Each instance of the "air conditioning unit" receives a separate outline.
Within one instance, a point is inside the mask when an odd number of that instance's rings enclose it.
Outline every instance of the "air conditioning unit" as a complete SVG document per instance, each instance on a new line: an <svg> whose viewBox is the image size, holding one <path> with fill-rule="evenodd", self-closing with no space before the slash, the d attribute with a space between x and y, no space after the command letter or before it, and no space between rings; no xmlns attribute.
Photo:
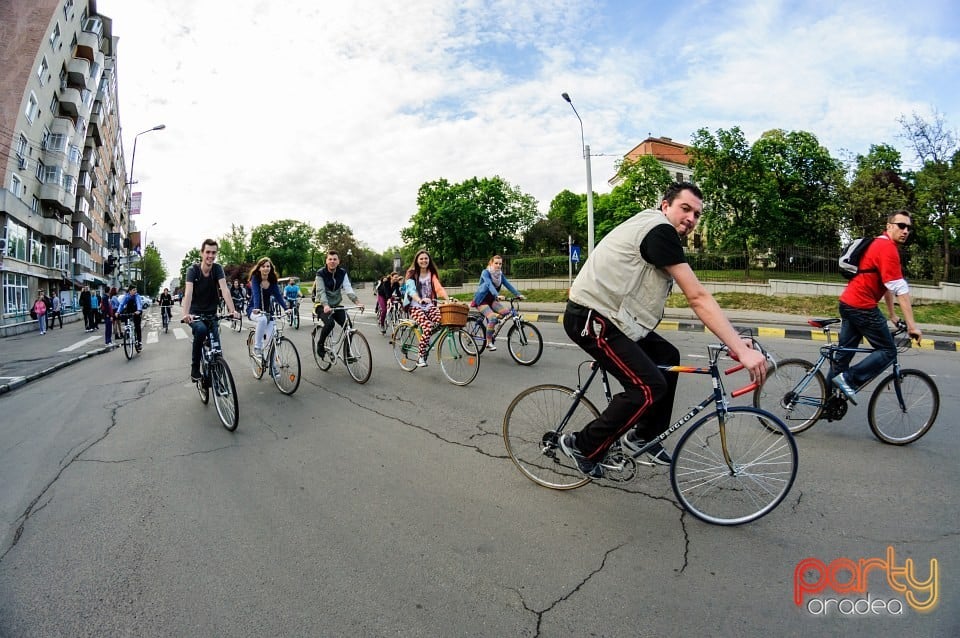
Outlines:
<svg viewBox="0 0 960 638"><path fill-rule="evenodd" d="M17 155L18 165L18 169L21 170L25 170L27 167L27 161L25 157Z"/></svg>
<svg viewBox="0 0 960 638"><path fill-rule="evenodd" d="M7 245L7 241L6 238L0 237L0 256L2 256L2 254L6 252Z"/></svg>

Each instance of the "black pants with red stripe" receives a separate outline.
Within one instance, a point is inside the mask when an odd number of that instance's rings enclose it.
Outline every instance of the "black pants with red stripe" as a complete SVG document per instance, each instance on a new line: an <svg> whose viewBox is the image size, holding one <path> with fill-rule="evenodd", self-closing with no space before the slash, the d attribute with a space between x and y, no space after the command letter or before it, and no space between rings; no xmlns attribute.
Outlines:
<svg viewBox="0 0 960 638"><path fill-rule="evenodd" d="M663 373L657 365L679 365L680 358L678 349L653 331L638 341L631 340L606 318L595 312L590 312L588 324L585 312L571 313L569 305L563 321L565 332L573 341L599 362L606 371L620 382L624 391L613 396L612 401L596 420L587 425L577 436L577 447L592 461L602 461L610 445L635 425L641 438L648 440L660 434L670 426L678 378L678 373Z"/></svg>

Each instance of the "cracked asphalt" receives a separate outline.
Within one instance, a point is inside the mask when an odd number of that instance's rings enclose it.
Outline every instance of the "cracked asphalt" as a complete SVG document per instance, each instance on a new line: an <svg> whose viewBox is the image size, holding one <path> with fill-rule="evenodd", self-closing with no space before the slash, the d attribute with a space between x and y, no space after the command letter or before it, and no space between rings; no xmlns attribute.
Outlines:
<svg viewBox="0 0 960 638"><path fill-rule="evenodd" d="M514 365L505 351L483 356L478 380L463 389L447 384L436 364L409 374L398 369L385 340L364 324L376 362L370 383L357 386L339 365L324 373L313 365L306 328L288 333L300 351L304 379L295 396L285 397L267 380L255 381L246 366L241 335L224 334L225 349L240 393L240 427L231 435L186 380L187 341L168 335L128 363L117 351L96 355L0 396L0 478L5 488L0 494L0 636L206 635L519 636L716 636L951 636L958 628L957 464L955 354L914 352L911 365L935 374L943 396L939 425L915 445L897 448L876 442L865 422L865 407L855 408L843 422L819 424L798 438L802 462L795 486L779 509L755 523L732 529L708 526L690 516L675 502L666 468L642 468L630 484L597 483L569 492L548 491L524 479L505 455L500 424L509 399L526 386L548 382L573 383L579 352L563 344L559 327L544 327L545 357L532 369ZM818 616L793 603L795 567L803 558L882 557L888 545L925 575L929 559L939 559L940 602L932 612L880 617ZM681 333L669 336L693 364L704 351L705 336ZM812 344L782 339L773 345L784 357L808 354ZM678 401L707 392L702 378L684 379ZM881 577L868 579L872 598L896 597Z"/></svg>

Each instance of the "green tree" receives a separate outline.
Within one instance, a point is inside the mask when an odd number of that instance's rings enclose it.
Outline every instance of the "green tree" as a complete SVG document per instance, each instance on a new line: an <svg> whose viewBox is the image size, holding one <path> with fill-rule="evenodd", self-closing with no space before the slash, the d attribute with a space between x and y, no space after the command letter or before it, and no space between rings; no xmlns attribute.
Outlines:
<svg viewBox="0 0 960 638"><path fill-rule="evenodd" d="M791 246L836 246L839 242L838 228L842 209L842 196L845 186L845 179L841 162L833 158L813 134L803 131L787 131L776 129L764 133L753 145L750 152L760 174L757 192L757 225L753 230L759 248L779 247L787 237Z"/></svg>
<svg viewBox="0 0 960 638"><path fill-rule="evenodd" d="M167 271L163 264L162 260L155 244L151 241L144 251L142 258L140 259L138 268L141 278L136 284L141 293L154 297L158 294L160 287L167 276Z"/></svg>
<svg viewBox="0 0 960 638"><path fill-rule="evenodd" d="M899 151L887 144L871 145L867 155L858 155L852 179L846 197L847 204L842 224L849 232L852 237L875 236L884 231L886 215L895 210L902 209L909 209L911 196L910 185L901 176L901 157Z"/></svg>
<svg viewBox="0 0 960 638"><path fill-rule="evenodd" d="M251 232L251 252L255 259L265 256L269 257L276 267L279 276L300 275L309 261L311 245L314 230L308 223L287 219L258 226Z"/></svg>
<svg viewBox="0 0 960 638"><path fill-rule="evenodd" d="M317 230L314 235L314 245L317 252L321 257L317 262L317 268L322 267L326 251L331 249L337 250L342 259L349 251L357 253L359 245L350 227L340 222L329 222Z"/></svg>
<svg viewBox="0 0 960 638"><path fill-rule="evenodd" d="M254 261L250 253L250 241L243 225L239 225L231 224L230 232L218 239L219 249L219 256L218 261L225 266L233 265L242 267Z"/></svg>
<svg viewBox="0 0 960 638"><path fill-rule="evenodd" d="M718 129L715 136L705 128L699 130L693 135L691 152L694 181L700 186L705 198L705 208L701 223L706 233L708 244L727 250L735 250L749 256L752 242L765 235L764 219L759 207L759 185L763 176L763 165L754 158L751 148L738 126L728 130ZM748 273L750 260L746 259Z"/></svg>
<svg viewBox="0 0 960 638"><path fill-rule="evenodd" d="M940 248L939 267L935 269L934 276L941 275L944 280L949 280L950 246L958 231L958 207L960 203L960 156L957 133L949 129L942 114L934 109L931 119L927 120L914 112L910 118L902 115L898 120L903 129L903 136L912 147L922 167L915 177L918 211L927 223L938 230Z"/></svg>
<svg viewBox="0 0 960 638"><path fill-rule="evenodd" d="M461 265L466 260L480 258L505 251L515 254L520 246L521 238L537 218L537 201L500 177L480 179L475 177L458 184L451 184L444 179L426 183L419 188L417 200L418 210L411 218L411 225L401 230L401 236L408 247L423 247L430 251L439 263Z"/></svg>
<svg viewBox="0 0 960 638"><path fill-rule="evenodd" d="M650 155L644 155L633 161L622 161L617 164L617 176L619 181L610 193L595 197L595 208L594 212L596 239L600 239L624 221L646 209L657 208L663 193L673 180L669 172L656 158Z"/></svg>

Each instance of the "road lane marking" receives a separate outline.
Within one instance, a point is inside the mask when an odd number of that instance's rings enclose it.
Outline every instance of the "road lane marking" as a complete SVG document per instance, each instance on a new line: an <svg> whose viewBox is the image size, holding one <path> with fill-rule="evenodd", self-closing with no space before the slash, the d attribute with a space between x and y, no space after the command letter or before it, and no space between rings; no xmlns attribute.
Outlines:
<svg viewBox="0 0 960 638"><path fill-rule="evenodd" d="M78 342L58 351L61 352L70 352L80 348L89 343L97 340L102 337L99 335L95 335L86 338Z"/></svg>

